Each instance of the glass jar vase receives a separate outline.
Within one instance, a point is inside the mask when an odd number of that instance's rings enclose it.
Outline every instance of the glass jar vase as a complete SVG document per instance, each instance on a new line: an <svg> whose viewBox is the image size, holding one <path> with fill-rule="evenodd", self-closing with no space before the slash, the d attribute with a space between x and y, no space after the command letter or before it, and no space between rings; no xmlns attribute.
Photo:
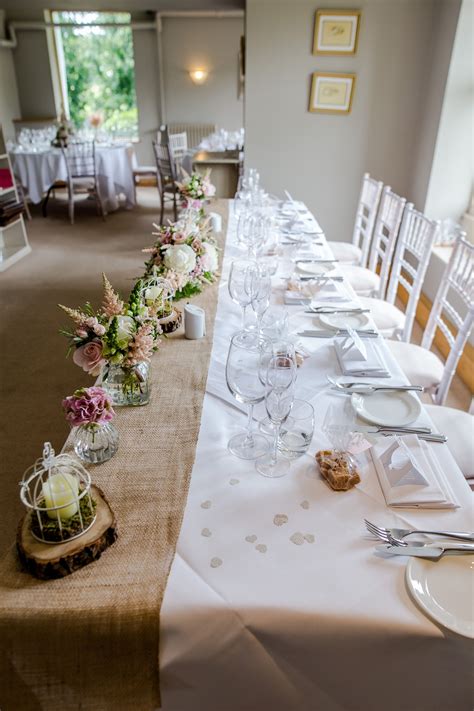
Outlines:
<svg viewBox="0 0 474 711"><path fill-rule="evenodd" d="M106 365L103 372L100 385L107 392L111 399L113 406L139 406L148 404L150 397L151 390L150 375L150 363L145 361L131 367L125 367L120 365L110 364Z"/></svg>
<svg viewBox="0 0 474 711"><path fill-rule="evenodd" d="M97 464L107 461L115 454L118 448L118 432L115 427L110 421L103 423L86 423L79 426L76 431L74 441L74 449L79 458L87 462Z"/></svg>

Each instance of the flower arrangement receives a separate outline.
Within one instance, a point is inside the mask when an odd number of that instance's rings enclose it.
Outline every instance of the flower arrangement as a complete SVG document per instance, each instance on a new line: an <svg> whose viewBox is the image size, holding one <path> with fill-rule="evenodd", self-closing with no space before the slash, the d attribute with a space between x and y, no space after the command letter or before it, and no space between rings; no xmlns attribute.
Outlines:
<svg viewBox="0 0 474 711"><path fill-rule="evenodd" d="M96 130L100 128L104 121L104 116L102 112L100 111L95 111L90 114L88 118L90 126Z"/></svg>
<svg viewBox="0 0 474 711"><path fill-rule="evenodd" d="M77 427L83 424L95 424L99 425L111 421L115 415L110 398L104 389L100 387L91 387L77 389L73 395L67 397L62 401L62 405L66 419L72 427Z"/></svg>
<svg viewBox="0 0 474 711"><path fill-rule="evenodd" d="M144 361L149 361L152 354L159 346L159 336L161 332L153 302L148 305L143 301L141 279L136 283L127 302L123 302L103 273L104 294L102 306L96 313L89 302L80 310L59 305L75 323L73 331L63 330L59 331L70 339L70 348L74 348L73 361L91 376L98 376L106 364L119 365L125 368L131 368Z"/></svg>
<svg viewBox="0 0 474 711"><path fill-rule="evenodd" d="M177 181L176 184L179 190L180 195L185 206L201 209L204 201L214 196L216 192L216 187L210 182L210 169L203 174L198 172L194 172L190 175L183 170L184 178L181 182Z"/></svg>
<svg viewBox="0 0 474 711"><path fill-rule="evenodd" d="M180 221L161 226L153 225L157 231L152 233L157 239L152 247L142 250L151 256L145 264L145 279L153 273L164 277L175 291L174 300L188 298L200 292L203 286L214 281L218 266L218 256L217 249L212 239L209 219L201 220L194 211L187 212Z"/></svg>

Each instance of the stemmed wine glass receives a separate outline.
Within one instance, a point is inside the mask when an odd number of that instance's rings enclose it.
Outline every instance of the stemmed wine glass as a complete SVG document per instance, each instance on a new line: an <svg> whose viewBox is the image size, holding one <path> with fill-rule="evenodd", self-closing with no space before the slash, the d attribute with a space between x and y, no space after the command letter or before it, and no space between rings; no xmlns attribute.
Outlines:
<svg viewBox="0 0 474 711"><path fill-rule="evenodd" d="M271 294L271 277L268 273L264 273L259 267L258 272L252 274L252 282L251 287L252 299L251 304L257 320L257 329L260 333L262 319L269 307Z"/></svg>
<svg viewBox="0 0 474 711"><path fill-rule="evenodd" d="M265 404L268 415L274 427L274 436L272 449L268 454L260 457L255 466L257 471L264 476L274 478L281 477L288 473L290 466L290 461L278 457L278 444L281 426L290 413L294 398L294 387L296 376L296 363L286 355L277 355L271 358L267 371L265 394Z"/></svg>
<svg viewBox="0 0 474 711"><path fill-rule="evenodd" d="M251 460L263 456L268 450L268 441L262 435L252 433L254 405L264 400L265 396L265 385L261 377L261 368L262 356L267 342L255 331L239 331L232 337L229 349L226 366L226 379L228 388L237 401L248 405L249 409L248 416L247 429L245 433L233 436L228 443L228 448L231 453L243 459Z"/></svg>
<svg viewBox="0 0 474 711"><path fill-rule="evenodd" d="M294 361L297 368L296 357L296 351L294 343L284 338L273 340L264 336L266 340L263 350L261 361L260 377L263 383L266 384L267 372L270 363L272 359L278 356L286 357ZM259 430L264 434L273 437L275 430L275 425L267 414L259 423ZM295 372L295 381L297 376L297 369ZM288 424L288 419L285 423Z"/></svg>
<svg viewBox="0 0 474 711"><path fill-rule="evenodd" d="M229 293L233 301L241 306L242 310L242 329L245 329L247 307L252 303L253 291L256 282L255 280L259 271L256 261L248 259L240 259L232 261L229 277L228 285Z"/></svg>

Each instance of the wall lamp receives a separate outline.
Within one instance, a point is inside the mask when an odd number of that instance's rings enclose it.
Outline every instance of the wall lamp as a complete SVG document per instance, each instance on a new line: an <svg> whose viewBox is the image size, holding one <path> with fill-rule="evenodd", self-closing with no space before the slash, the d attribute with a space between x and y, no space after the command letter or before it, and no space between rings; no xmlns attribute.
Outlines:
<svg viewBox="0 0 474 711"><path fill-rule="evenodd" d="M203 69L195 69L188 72L190 77L194 84L199 85L204 84L208 77L208 72Z"/></svg>

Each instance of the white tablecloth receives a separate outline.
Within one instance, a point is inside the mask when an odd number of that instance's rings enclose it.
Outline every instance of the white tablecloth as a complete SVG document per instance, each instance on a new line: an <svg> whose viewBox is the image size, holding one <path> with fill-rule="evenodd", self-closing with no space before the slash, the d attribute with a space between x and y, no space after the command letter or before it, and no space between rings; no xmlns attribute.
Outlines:
<svg viewBox="0 0 474 711"><path fill-rule="evenodd" d="M325 374L340 375L331 342L314 340L315 355L305 363L297 378L300 394L310 394L318 419L309 455L295 461L287 478L271 480L258 475L250 463L229 455L225 447L230 436L245 425L245 417L221 388L223 400L210 393L218 391L231 335L240 327L241 310L228 297L227 283L230 261L240 253L235 245L235 223L231 217L219 294L213 350L191 485L182 528L161 611L161 683L164 711L363 711L468 711L470 704L472 643L437 626L416 607L404 586L405 558L385 559L374 555L374 542L367 536L362 519L388 524L426 525L465 530L472 528L471 492L445 445L433 445L463 507L455 511L388 510L371 464L362 471L362 483L350 492L332 492L317 474L312 455L326 443L319 428L331 397L325 386ZM314 534L315 542L296 546L289 539L294 532ZM386 359L399 383L406 380L385 347ZM277 528L272 519L279 513L288 515L288 523ZM210 565L215 556L223 561L218 568ZM268 547L264 553L255 548L259 543ZM257 536L253 543L246 541L246 536ZM208 528L212 535L201 535Z"/></svg>
<svg viewBox="0 0 474 711"><path fill-rule="evenodd" d="M119 208L119 195L125 195L125 207L130 208L135 204L134 181L131 163L127 147L123 146L101 147L96 145L96 153L98 188L106 213L113 211ZM42 152L17 151L11 154L15 174L21 183L27 190L29 197L34 204L39 203L50 186L57 180L63 181L67 179L67 171L64 157L60 149L52 148Z"/></svg>

